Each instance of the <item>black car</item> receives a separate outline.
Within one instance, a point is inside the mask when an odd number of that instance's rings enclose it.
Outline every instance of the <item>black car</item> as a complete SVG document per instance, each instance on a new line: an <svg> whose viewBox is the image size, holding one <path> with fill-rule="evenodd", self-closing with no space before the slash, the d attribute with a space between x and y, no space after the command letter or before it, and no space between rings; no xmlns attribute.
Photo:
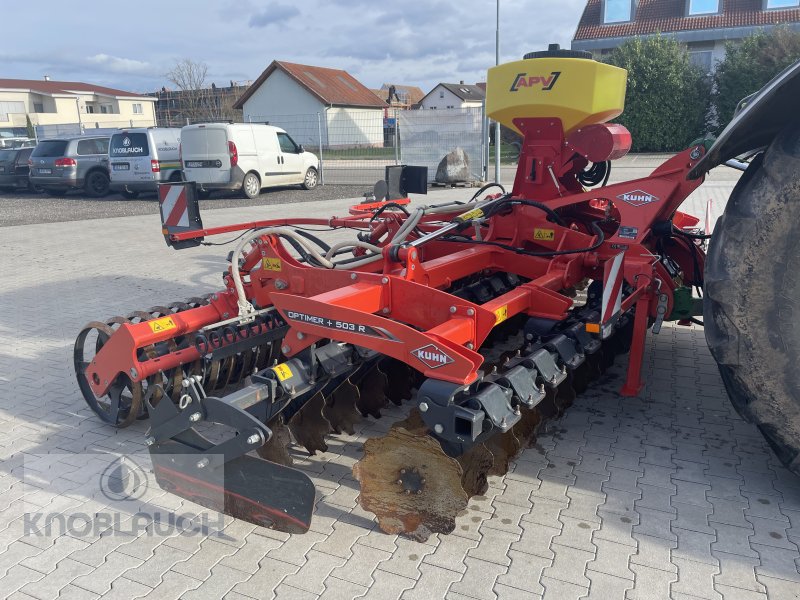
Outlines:
<svg viewBox="0 0 800 600"><path fill-rule="evenodd" d="M23 189L31 191L41 191L37 187L32 184L29 179L29 166L28 161L34 148L31 146L26 148L0 149L0 189Z"/></svg>

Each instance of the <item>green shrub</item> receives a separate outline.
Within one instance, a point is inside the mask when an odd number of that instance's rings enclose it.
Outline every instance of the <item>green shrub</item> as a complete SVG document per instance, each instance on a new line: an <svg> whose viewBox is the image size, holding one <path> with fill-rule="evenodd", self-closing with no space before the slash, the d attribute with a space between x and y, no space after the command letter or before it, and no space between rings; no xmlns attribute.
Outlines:
<svg viewBox="0 0 800 600"><path fill-rule="evenodd" d="M694 139L705 133L711 86L709 78L701 69L692 65L685 49L671 37L657 35L645 38L634 38L614 49L608 56L605 62L627 69L628 77L625 111L615 120L631 130L634 151L668 152L682 150Z"/></svg>
<svg viewBox="0 0 800 600"><path fill-rule="evenodd" d="M720 130L729 122L739 101L746 96L757 91L783 69L800 58L800 33L791 30L784 26L779 26L768 32L762 30L738 42L729 42L726 46L726 57L718 63L714 76L715 89L714 100L716 111L716 118Z"/></svg>

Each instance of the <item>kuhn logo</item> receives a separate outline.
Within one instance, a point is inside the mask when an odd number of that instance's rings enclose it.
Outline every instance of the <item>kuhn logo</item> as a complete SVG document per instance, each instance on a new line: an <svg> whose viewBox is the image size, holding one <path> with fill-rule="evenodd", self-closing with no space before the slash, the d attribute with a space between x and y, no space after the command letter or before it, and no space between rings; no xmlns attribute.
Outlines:
<svg viewBox="0 0 800 600"><path fill-rule="evenodd" d="M433 344L429 344L411 352L412 355L428 367L434 369L441 367L454 362L454 359L437 346Z"/></svg>
<svg viewBox="0 0 800 600"><path fill-rule="evenodd" d="M617 196L617 199L621 200L633 206L638 207L659 201L659 198L650 194L640 190L624 193Z"/></svg>
<svg viewBox="0 0 800 600"><path fill-rule="evenodd" d="M509 91L515 92L522 88L531 88L538 87L543 91L548 91L553 88L561 73L562 72L551 72L551 75L534 75L530 76L526 73L521 73L517 75Z"/></svg>

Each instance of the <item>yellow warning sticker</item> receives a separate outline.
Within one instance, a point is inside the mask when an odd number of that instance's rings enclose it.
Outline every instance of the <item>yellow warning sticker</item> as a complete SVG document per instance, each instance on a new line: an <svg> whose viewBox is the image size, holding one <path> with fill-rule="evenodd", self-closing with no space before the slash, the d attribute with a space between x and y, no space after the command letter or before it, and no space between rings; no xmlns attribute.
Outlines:
<svg viewBox="0 0 800 600"><path fill-rule="evenodd" d="M262 260L262 267L264 270L275 271L282 271L282 263L281 259L277 258L270 258L264 257Z"/></svg>
<svg viewBox="0 0 800 600"><path fill-rule="evenodd" d="M498 308L494 312L496 319L496 325L504 321L508 318L508 309L507 304Z"/></svg>
<svg viewBox="0 0 800 600"><path fill-rule="evenodd" d="M288 364L284 363L272 367L273 372L274 372L280 381L284 381L294 376Z"/></svg>
<svg viewBox="0 0 800 600"><path fill-rule="evenodd" d="M461 221L469 221L480 218L484 216L484 212L480 209L476 209L463 213L456 218Z"/></svg>
<svg viewBox="0 0 800 600"><path fill-rule="evenodd" d="M172 318L173 317L163 317L155 320L147 321L147 323L150 327L152 332L157 333L174 329L177 327Z"/></svg>
<svg viewBox="0 0 800 600"><path fill-rule="evenodd" d="M534 240L543 241L554 241L555 237L555 231L552 229L534 228Z"/></svg>

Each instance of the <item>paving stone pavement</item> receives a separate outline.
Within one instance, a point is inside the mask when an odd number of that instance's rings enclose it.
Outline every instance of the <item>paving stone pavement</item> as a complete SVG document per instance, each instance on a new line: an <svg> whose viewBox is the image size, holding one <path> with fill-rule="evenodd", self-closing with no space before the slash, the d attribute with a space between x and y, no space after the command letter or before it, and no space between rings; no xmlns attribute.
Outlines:
<svg viewBox="0 0 800 600"><path fill-rule="evenodd" d="M380 421L365 420L355 435L331 439L329 452L309 459L294 449L298 463L314 480L319 493L315 520L309 534L290 536L226 518L222 532L188 534L169 527L133 528L135 512L99 494L93 478L111 456L144 454L144 421L119 432L101 424L85 406L74 382L71 352L75 334L86 322L212 291L217 287L228 248L197 248L176 253L163 245L156 216L143 216L0 229L0 386L0 596L17 599L84 598L297 598L510 599L534 598L663 599L800 599L800 481L779 464L753 425L745 424L730 406L700 328L667 326L648 338L644 369L647 385L639 398L621 398L622 360L540 436L535 446L522 452L505 478L492 478L486 495L473 498L451 534L420 543L380 533L372 516L357 505L357 485L349 470L360 455L360 441L386 428L396 410ZM48 536L24 535L25 513L38 512L69 515L78 511L95 516L89 532L77 522ZM135 506L182 514L199 508L150 484ZM209 225L267 217L262 209L220 209L206 215ZM344 213L347 201L281 208L280 215ZM119 521L101 523L99 515L118 510Z"/></svg>

